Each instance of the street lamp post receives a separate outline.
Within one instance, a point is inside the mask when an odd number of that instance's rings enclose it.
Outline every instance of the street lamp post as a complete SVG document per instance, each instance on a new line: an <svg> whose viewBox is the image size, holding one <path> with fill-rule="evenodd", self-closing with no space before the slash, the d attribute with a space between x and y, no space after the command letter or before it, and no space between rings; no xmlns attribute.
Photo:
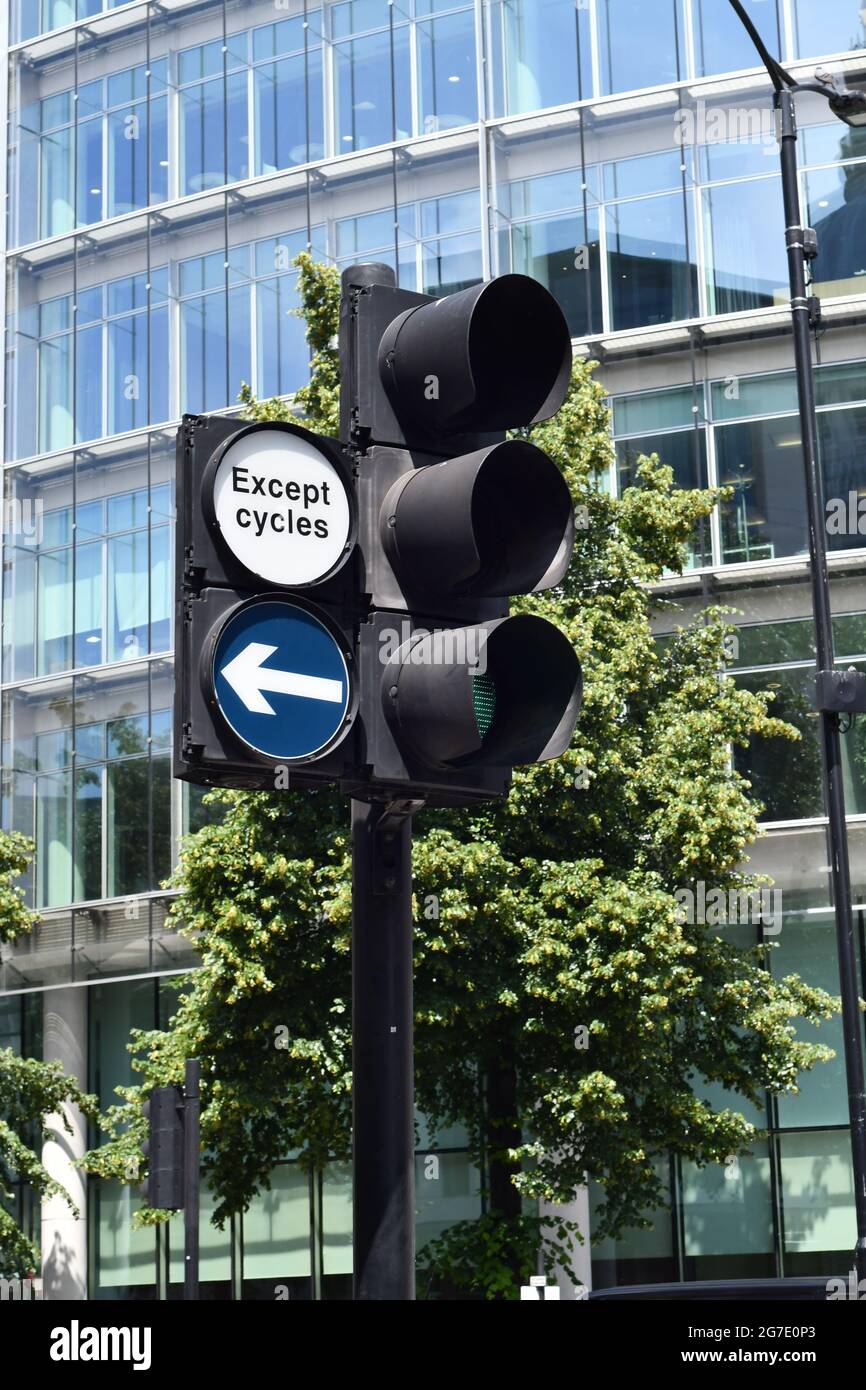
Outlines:
<svg viewBox="0 0 866 1390"><path fill-rule="evenodd" d="M849 125L866 125L866 92L850 91L835 78L821 74L819 80L799 84L771 55L739 0L730 2L749 33L773 83L779 135L796 373L805 475L817 665L816 702L820 719L825 804L829 825L831 879L834 902L852 1155L857 1236L854 1256L858 1279L866 1277L866 1100L861 1019L852 910L839 723L839 713L866 711L866 681L857 674L835 671L825 536L825 516L822 481L818 464L818 439L810 334L813 304L807 296L806 264L818 253L814 231L802 225L797 167L795 93L812 90L825 96L834 113Z"/></svg>

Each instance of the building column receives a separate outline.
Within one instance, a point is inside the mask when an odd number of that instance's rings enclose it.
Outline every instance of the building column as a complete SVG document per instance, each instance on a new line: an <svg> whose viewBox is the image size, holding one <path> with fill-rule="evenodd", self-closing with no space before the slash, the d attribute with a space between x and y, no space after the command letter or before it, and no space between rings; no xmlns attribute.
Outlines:
<svg viewBox="0 0 866 1390"><path fill-rule="evenodd" d="M575 1301L579 1298L576 1289L582 1286L589 1291L592 1287L590 1236L589 1191L586 1185L576 1190L573 1200L565 1205L556 1205L544 1202L539 1203L540 1216L550 1215L577 1223L584 1244L576 1245L569 1265L556 1267L553 1278L560 1291L560 1301Z"/></svg>
<svg viewBox="0 0 866 1390"><path fill-rule="evenodd" d="M43 1144L42 1161L50 1176L63 1186L80 1211L77 1219L63 1198L57 1195L43 1199L41 1236L43 1288L45 1300L82 1300L87 1298L87 1259L86 1174L73 1163L85 1153L87 1142L87 1122L77 1105L64 1105L63 1110L72 1128L72 1134L65 1131L60 1114L48 1116L45 1123L50 1135ZM43 1060L60 1062L64 1071L84 1089L86 1085L87 1038L87 989L82 986L45 991L43 998Z"/></svg>

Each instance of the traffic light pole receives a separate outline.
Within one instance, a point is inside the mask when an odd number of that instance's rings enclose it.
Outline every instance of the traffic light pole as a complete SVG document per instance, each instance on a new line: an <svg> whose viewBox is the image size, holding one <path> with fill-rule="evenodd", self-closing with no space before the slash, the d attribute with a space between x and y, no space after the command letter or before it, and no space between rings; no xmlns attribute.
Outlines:
<svg viewBox="0 0 866 1390"><path fill-rule="evenodd" d="M411 816L424 803L411 800L366 802L352 799L353 910L352 926L354 1298L366 1301L411 1301L415 1297L413 1049L413 952L411 846Z"/></svg>
<svg viewBox="0 0 866 1390"><path fill-rule="evenodd" d="M800 204L796 154L797 135L794 92L784 86L775 96L781 119L781 164L797 385L806 479L806 494L811 560L810 564L818 673L834 671L835 664L825 538L825 514L822 483L818 465L818 440L810 334L810 317L805 270L806 254ZM845 1065L852 1150L856 1228L855 1262L859 1279L866 1277L866 1095L862 1039L862 1017L859 1004L839 720L838 712L820 708L820 723L826 806L829 824L830 861L839 966Z"/></svg>
<svg viewBox="0 0 866 1390"><path fill-rule="evenodd" d="M866 1278L866 1084L864 1080L863 1023L859 1003L857 961L851 903L851 890L840 732L840 705L832 690L839 677L835 667L830 591L827 562L823 486L820 468L811 339L812 309L818 302L809 298L805 265L818 251L814 232L803 225L797 163L796 91L813 90L826 97L834 113L847 120L839 105L862 96L822 81L799 83L772 56L740 0L729 1L753 42L773 84L777 116L796 377L805 479L810 556L810 573L815 635L818 704L825 804L828 821L830 866L840 982L843 1039L851 1141L856 1233L854 1260L858 1279Z"/></svg>
<svg viewBox="0 0 866 1390"><path fill-rule="evenodd" d="M188 1058L185 1069L183 1120L184 1127L183 1192L184 1227L184 1301L196 1301L199 1295L199 1202L200 1180L200 1061Z"/></svg>

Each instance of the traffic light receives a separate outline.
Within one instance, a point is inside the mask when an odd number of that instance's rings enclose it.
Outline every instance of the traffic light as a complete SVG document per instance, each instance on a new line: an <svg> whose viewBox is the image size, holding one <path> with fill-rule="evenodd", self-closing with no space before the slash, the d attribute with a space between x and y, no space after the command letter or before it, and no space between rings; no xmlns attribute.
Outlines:
<svg viewBox="0 0 866 1390"><path fill-rule="evenodd" d="M314 785L346 775L352 764L352 729L358 701L353 614L355 587L353 555L358 527L355 489L340 445L290 422L246 423L221 416L187 416L178 433L176 570L174 776L203 784L267 789Z"/></svg>
<svg viewBox="0 0 866 1390"><path fill-rule="evenodd" d="M148 1167L145 1191L147 1205L156 1209L179 1210L183 1207L184 1136L183 1108L184 1102L181 1089L175 1086L155 1087L142 1107L148 1122L148 1135L143 1145Z"/></svg>
<svg viewBox="0 0 866 1390"><path fill-rule="evenodd" d="M370 610L359 631L361 701L358 758L363 777L351 788L356 795L403 790L434 802L461 803L506 793L513 766L559 756L569 744L581 702L581 668L572 647L559 629L537 616L508 616L508 597L555 587L566 573L574 542L574 516L567 484L552 459L523 438L505 439L504 431L553 416L565 398L571 373L570 335L561 310L543 286L525 276L507 275L438 300L398 289L388 266L363 265L344 271L341 316L341 435L354 457L359 511L359 585Z"/></svg>
<svg viewBox="0 0 866 1390"><path fill-rule="evenodd" d="M440 804L459 804L506 794L513 766L559 756L569 744L581 702L579 660L564 635L539 616L509 616L508 598L558 586L567 570L574 542L574 514L565 478L550 458L524 438L506 438L505 431L551 417L564 401L571 374L570 336L563 314L549 292L530 278L509 274L438 300L396 288L390 268L370 264L344 271L340 329L341 441L320 436L291 421L246 423L220 416L185 416L178 433L175 658L174 776L206 785L277 789L334 783L358 798L411 795Z"/></svg>

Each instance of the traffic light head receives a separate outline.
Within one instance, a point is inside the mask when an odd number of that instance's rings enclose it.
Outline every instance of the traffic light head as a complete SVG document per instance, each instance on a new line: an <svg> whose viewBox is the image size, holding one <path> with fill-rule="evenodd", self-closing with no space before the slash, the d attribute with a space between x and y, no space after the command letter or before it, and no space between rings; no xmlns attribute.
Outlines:
<svg viewBox="0 0 866 1390"><path fill-rule="evenodd" d="M381 541L406 595L461 597L491 596L500 597L546 589L560 582L569 564L574 538L574 517L569 491L561 472L545 453L526 441L513 439L447 461L414 469L402 475L387 492L379 517Z"/></svg>
<svg viewBox="0 0 866 1390"><path fill-rule="evenodd" d="M148 1126L148 1134L143 1146L148 1168L146 1184L146 1200L148 1205L156 1209L177 1210L183 1208L183 1176L184 1154L183 1099L180 1088L173 1086L155 1087L143 1107Z"/></svg>
<svg viewBox="0 0 866 1390"><path fill-rule="evenodd" d="M407 438L438 439L467 432L495 432L517 425L528 425L552 416L561 406L569 385L572 358L569 328L556 300L536 281L523 275L504 275L455 294L406 309L388 324L379 344L377 368ZM527 364L527 344L532 346L532 362Z"/></svg>
<svg viewBox="0 0 866 1390"><path fill-rule="evenodd" d="M382 677L382 704L397 741L421 764L436 769L480 767L503 768L555 758L567 749L580 707L582 680L579 661L566 637L551 623L533 615L518 615L467 628L418 631L390 657Z"/></svg>
<svg viewBox="0 0 866 1390"><path fill-rule="evenodd" d="M508 597L556 587L566 575L574 543L574 515L568 484L554 461L525 438L504 438L506 429L527 427L556 413L569 389L572 358L569 330L559 305L541 284L523 275L505 275L438 300L398 289L386 266L358 266L344 271L341 316L342 430L354 456L359 502L359 546L363 585L373 611L361 629L361 750L373 784L420 787L428 799L471 800L504 793L513 766L556 757L568 746L581 700L581 667L569 642L553 625L534 615L508 616Z"/></svg>

